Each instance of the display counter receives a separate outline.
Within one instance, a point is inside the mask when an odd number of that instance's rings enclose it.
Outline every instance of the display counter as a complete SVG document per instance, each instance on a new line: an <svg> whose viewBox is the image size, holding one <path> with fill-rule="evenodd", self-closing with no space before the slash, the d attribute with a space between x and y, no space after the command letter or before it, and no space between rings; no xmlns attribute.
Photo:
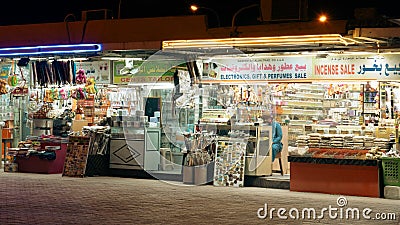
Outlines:
<svg viewBox="0 0 400 225"><path fill-rule="evenodd" d="M140 170L144 169L147 171L155 171L159 169L160 159L160 149L161 129L159 128L139 127L141 128L127 127L123 129L124 133L121 133L123 127L119 127L120 133L117 132L118 130L114 128L114 133L112 132L110 143L110 169L133 169Z"/></svg>
<svg viewBox="0 0 400 225"><path fill-rule="evenodd" d="M288 159L290 163L291 176L290 177L290 191L309 192L314 192L332 194L337 194L357 196L376 197L381 197L383 189L381 179L381 162L378 160L347 159L325 158L317 158L302 156L289 156Z"/></svg>
<svg viewBox="0 0 400 225"><path fill-rule="evenodd" d="M40 173L53 174L62 173L66 154L67 143L57 142L50 142L42 141L41 144L41 149L45 149L46 146L60 146L59 150L48 150L42 153L35 153L27 155L18 155L16 158L16 162L18 165L18 172L36 173Z"/></svg>

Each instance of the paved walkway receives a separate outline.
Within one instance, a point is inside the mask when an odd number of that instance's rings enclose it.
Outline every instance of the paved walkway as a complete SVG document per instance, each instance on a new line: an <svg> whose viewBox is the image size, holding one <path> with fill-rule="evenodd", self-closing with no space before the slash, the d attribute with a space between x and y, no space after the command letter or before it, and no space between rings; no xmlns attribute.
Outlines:
<svg viewBox="0 0 400 225"><path fill-rule="evenodd" d="M347 206L339 207L337 201L339 196L323 194L294 192L287 190L252 187L237 188L215 187L211 185L195 186L183 185L177 182L166 182L157 180L113 177L93 177L79 178L63 177L59 174L52 175L42 174L0 172L0 217L0 225L18 224L125 224L292 224L400 224L400 200L348 196L342 201L347 201ZM264 215L265 203L269 211L273 208L283 208L287 210L280 215L289 217L281 220L275 210L272 219L267 218L263 219L258 218L257 213L259 209L259 217ZM367 220L361 214L366 207L372 210L367 216L373 218L380 213L387 216L396 213L396 220ZM345 212L350 208L360 211L360 219L353 218L345 219ZM327 208L322 219L308 219L308 209L312 212L311 208L316 209L316 216L320 216L322 208ZM289 215L296 216L296 209L301 217L304 208L305 219L292 219ZM340 208L344 212L340 220ZM329 206L331 206L331 216L329 216ZM334 220L335 212L338 218Z"/></svg>

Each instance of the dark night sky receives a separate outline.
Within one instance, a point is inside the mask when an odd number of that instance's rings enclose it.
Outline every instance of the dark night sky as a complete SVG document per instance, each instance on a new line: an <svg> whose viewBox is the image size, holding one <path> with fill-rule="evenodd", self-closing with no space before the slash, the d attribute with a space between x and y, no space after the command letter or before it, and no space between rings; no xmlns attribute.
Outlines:
<svg viewBox="0 0 400 225"><path fill-rule="evenodd" d="M191 3L196 3L203 6L214 9L218 14L223 26L230 26L231 20L234 13L241 8L255 3L259 3L259 0L144 0L142 1L136 0L43 0L41 1L2 1L2 9L0 15L0 26L22 24L32 24L52 22L60 22L64 21L65 16L71 13L75 15L76 20L81 20L81 10L109 9L113 11L114 18L117 18L118 8L119 1L121 1L121 18L139 18L148 17L190 15L191 13L188 8ZM394 7L393 1L387 0L309 0L309 18L312 19L319 13L324 12L328 13L332 19L351 19L353 16L354 8L361 7L375 7L380 15L384 15L391 18L400 18L400 11ZM238 19L238 24L257 20L258 9L256 8L243 11ZM208 14L210 22L215 16L210 11L204 10L200 14Z"/></svg>

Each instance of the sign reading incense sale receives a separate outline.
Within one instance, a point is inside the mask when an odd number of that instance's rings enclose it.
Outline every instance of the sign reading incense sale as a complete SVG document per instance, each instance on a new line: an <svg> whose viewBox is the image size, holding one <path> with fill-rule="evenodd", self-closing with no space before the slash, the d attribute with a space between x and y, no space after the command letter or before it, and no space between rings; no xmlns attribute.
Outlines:
<svg viewBox="0 0 400 225"><path fill-rule="evenodd" d="M356 67L354 63L350 63L352 64L329 64L315 65L314 68L314 74L317 75L341 75L352 74L350 75L356 74Z"/></svg>

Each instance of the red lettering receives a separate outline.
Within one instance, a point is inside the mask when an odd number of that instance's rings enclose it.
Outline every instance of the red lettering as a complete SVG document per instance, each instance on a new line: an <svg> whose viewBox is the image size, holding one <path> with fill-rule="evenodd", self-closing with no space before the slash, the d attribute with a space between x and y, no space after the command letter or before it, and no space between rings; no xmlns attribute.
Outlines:
<svg viewBox="0 0 400 225"><path fill-rule="evenodd" d="M320 75L321 73L321 66L319 65L315 65L314 69L315 67L314 71L315 69L315 73L316 75Z"/></svg>
<svg viewBox="0 0 400 225"><path fill-rule="evenodd" d="M323 65L315 65L315 74L318 75L338 75L339 73L339 65L336 64L332 65L325 64Z"/></svg>
<svg viewBox="0 0 400 225"><path fill-rule="evenodd" d="M341 73L342 75L349 74L355 74L355 64L342 64L341 67Z"/></svg>
<svg viewBox="0 0 400 225"><path fill-rule="evenodd" d="M344 75L348 74L349 75L353 75L356 73L355 64L324 64L322 65L315 65L314 68L314 73L317 75Z"/></svg>

